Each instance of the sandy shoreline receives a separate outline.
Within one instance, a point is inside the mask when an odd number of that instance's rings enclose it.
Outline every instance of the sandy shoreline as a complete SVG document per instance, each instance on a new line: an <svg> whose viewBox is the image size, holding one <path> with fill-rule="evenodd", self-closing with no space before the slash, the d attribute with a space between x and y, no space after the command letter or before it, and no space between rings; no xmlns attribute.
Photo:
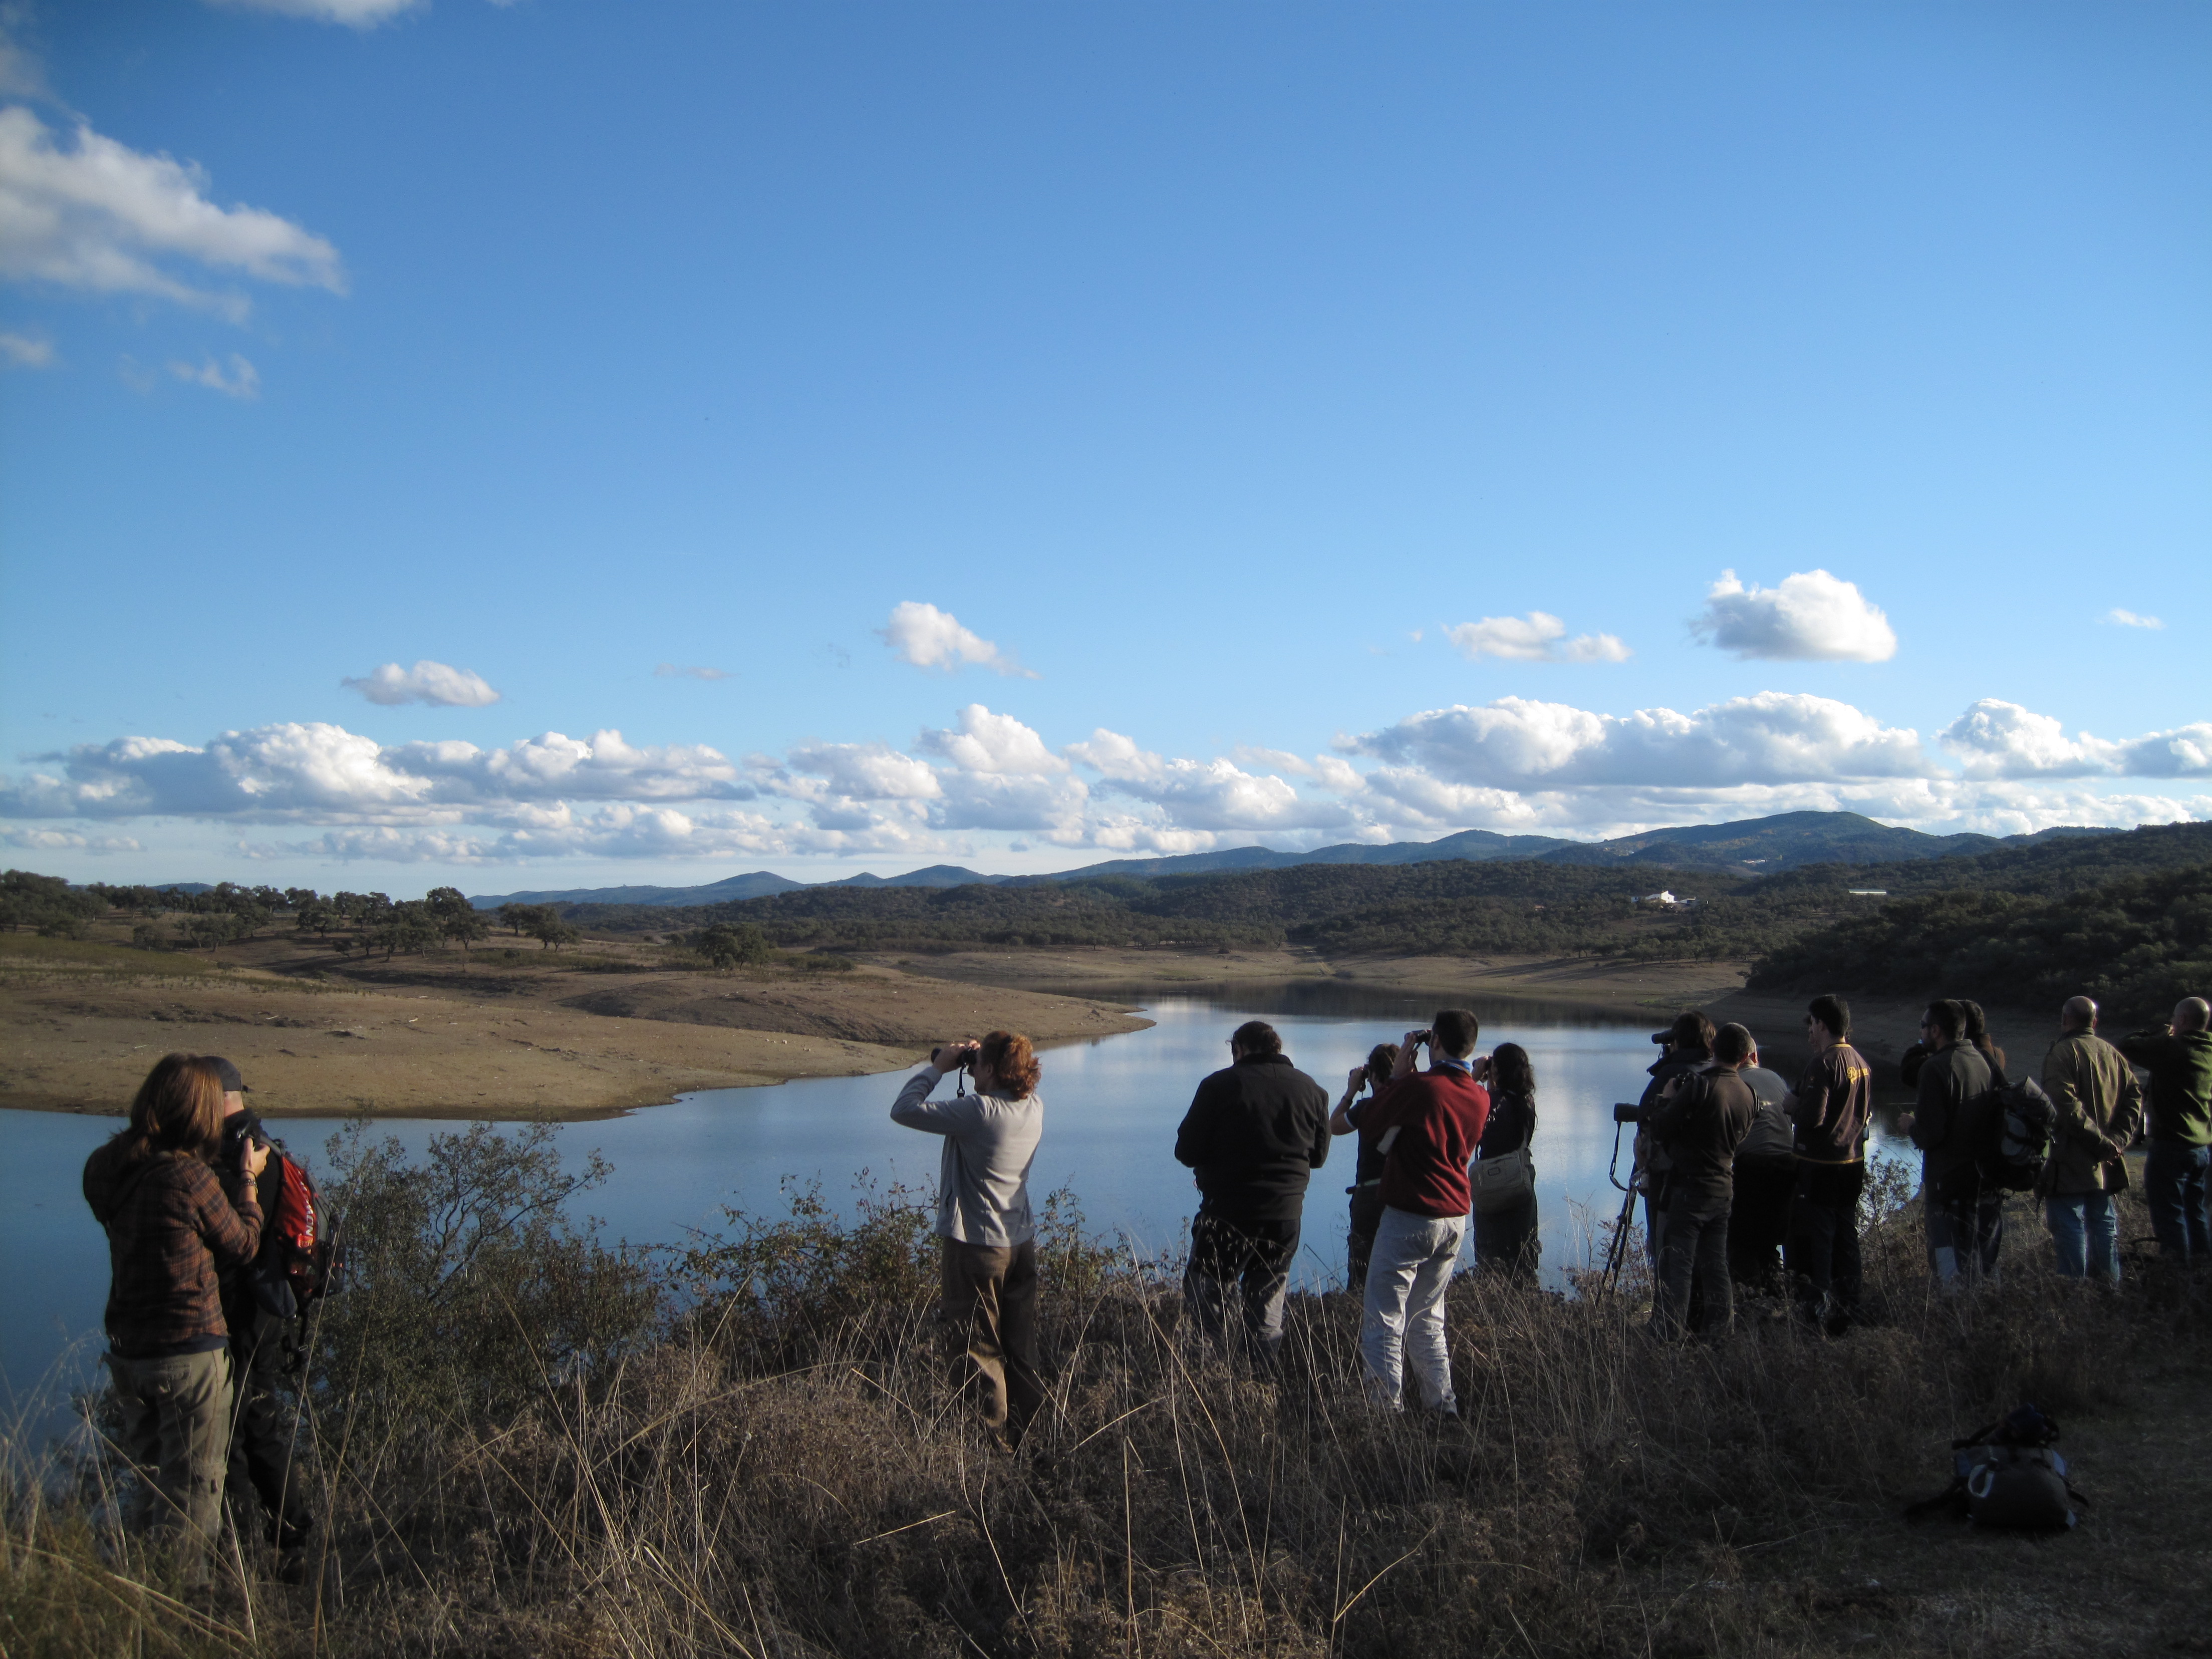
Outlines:
<svg viewBox="0 0 2212 1659"><path fill-rule="evenodd" d="M1132 1001L1178 994L1276 1000L1302 994L1513 1005L1527 1012L1661 1020L1678 1006L1728 996L1741 981L1738 965L1418 958L1328 962L1288 951L994 951L866 960L848 973L801 972L788 965L726 975L668 968L659 952L600 944L583 954L495 949L363 963L289 934L222 950L216 957L0 936L0 1108L118 1114L153 1058L173 1049L222 1053L240 1064L268 1115L582 1121L665 1103L690 1091L897 1071L918 1062L932 1041L1006 1027L1048 1047L1144 1029Z"/></svg>

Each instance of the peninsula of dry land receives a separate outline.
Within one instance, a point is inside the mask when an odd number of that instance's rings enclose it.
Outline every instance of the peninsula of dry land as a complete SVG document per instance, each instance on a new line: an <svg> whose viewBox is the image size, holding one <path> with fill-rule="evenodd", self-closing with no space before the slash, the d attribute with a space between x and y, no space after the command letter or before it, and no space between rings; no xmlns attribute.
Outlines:
<svg viewBox="0 0 2212 1659"><path fill-rule="evenodd" d="M495 948L365 961L285 933L209 951L150 951L107 941L98 927L85 941L0 934L0 1107L119 1113L154 1058L173 1048L222 1053L240 1065L264 1114L530 1119L592 1117L669 1101L684 1091L891 1070L915 1064L933 1040L1006 1026L1050 1044L1139 1030L1150 1022L1109 1000L956 981L863 963L822 972L786 962L725 973L669 963L669 953L650 945L599 940L559 951Z"/></svg>
<svg viewBox="0 0 2212 1659"><path fill-rule="evenodd" d="M1286 949L1186 952L1149 949L986 950L940 956L811 959L805 954L722 973L655 942L595 939L562 951L500 945L368 960L288 930L208 951L135 950L120 924L97 924L83 940L0 934L0 1107L119 1112L154 1057L176 1048L226 1054L250 1076L258 1109L270 1115L581 1119L665 1102L689 1091L894 1070L917 1063L933 1041L999 1028L1020 1030L1044 1046L1136 1030L1150 1024L1132 1005L1166 994L1279 998L1293 988L1362 990L1407 998L1524 1004L1533 1015L1566 1007L1660 1018L1678 1006L1723 997L1741 984L1741 965L1525 958L1363 960L1345 965Z"/></svg>

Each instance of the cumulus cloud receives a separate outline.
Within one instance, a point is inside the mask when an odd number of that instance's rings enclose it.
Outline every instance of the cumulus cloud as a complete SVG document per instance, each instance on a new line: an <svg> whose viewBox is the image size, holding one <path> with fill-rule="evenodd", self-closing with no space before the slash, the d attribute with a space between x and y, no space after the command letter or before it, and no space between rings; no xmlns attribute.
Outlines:
<svg viewBox="0 0 2212 1659"><path fill-rule="evenodd" d="M967 705L959 710L955 730L925 729L917 744L924 752L940 756L961 770L979 774L1044 776L1067 773L1069 763L1050 750L1037 732L1013 716L995 714L980 703Z"/></svg>
<svg viewBox="0 0 2212 1659"><path fill-rule="evenodd" d="M43 757L27 777L0 787L0 816L22 818L175 817L270 823L445 824L484 816L529 825L539 803L754 799L758 793L723 756L706 746L634 747L612 730L581 740L553 732L495 750L458 740L381 746L372 738L325 723L289 723L226 733L200 747L162 738L132 737Z"/></svg>
<svg viewBox="0 0 2212 1659"><path fill-rule="evenodd" d="M51 366L54 360L54 350L51 342L42 338L12 332L0 331L0 362L18 368L43 368Z"/></svg>
<svg viewBox="0 0 2212 1659"><path fill-rule="evenodd" d="M2175 778L2212 775L2212 723L2200 722L2127 740L2100 739L2085 732L2069 738L2057 719L1999 699L1985 699L1977 702L1939 736L1942 745L1958 756L1968 776L2003 778L2104 775Z"/></svg>
<svg viewBox="0 0 2212 1659"><path fill-rule="evenodd" d="M1167 757L1140 748L1132 738L1101 726L1088 740L1067 746L1066 757L1099 773L1109 791L1161 807L1176 827L1214 831L1345 827L1355 820L1341 801L1300 796L1292 786L1278 776L1249 772L1225 757L1207 761Z"/></svg>
<svg viewBox="0 0 2212 1659"><path fill-rule="evenodd" d="M1898 642L1883 611L1863 597L1855 585L1821 569L1790 574L1776 588L1746 587L1730 569L1708 590L1705 609L1691 624L1694 635L1745 659L1884 661L1894 655Z"/></svg>
<svg viewBox="0 0 2212 1659"><path fill-rule="evenodd" d="M2162 620L2154 616L2142 615L2123 608L2116 607L2109 611L2105 620L2111 624L2152 630L2163 630L2165 624Z"/></svg>
<svg viewBox="0 0 2212 1659"><path fill-rule="evenodd" d="M1914 731L1887 727L1847 703L1800 694L1765 692L1715 704L1686 715L1663 708L1618 716L1512 696L1478 708L1462 705L1419 714L1384 729L1349 740L1349 750L1388 762L1413 764L1449 783L1501 788L1667 784L1707 787L1790 780L1923 775L1933 769Z"/></svg>
<svg viewBox="0 0 2212 1659"><path fill-rule="evenodd" d="M500 702L500 694L477 674L425 659L404 671L396 663L385 664L366 677L342 678L341 686L357 690L370 702L389 707L416 703L447 707L483 707Z"/></svg>
<svg viewBox="0 0 2212 1659"><path fill-rule="evenodd" d="M1036 678L1035 672L1023 667L1013 656L960 624L954 616L930 604L906 600L895 606L884 629L875 630L897 657L916 666L951 672L969 665L988 667L1003 675Z"/></svg>
<svg viewBox="0 0 2212 1659"><path fill-rule="evenodd" d="M258 398L260 384L258 373L252 362L236 353L228 356L228 374L211 356L205 358L198 368L183 361L172 361L168 366L171 374L179 379L245 401Z"/></svg>
<svg viewBox="0 0 2212 1659"><path fill-rule="evenodd" d="M1632 654L1617 636L1607 634L1585 635L1566 641L1567 626L1558 617L1534 610L1525 617L1485 617L1474 622L1444 627L1443 632L1453 646L1471 660L1486 656L1518 661L1620 662Z"/></svg>
<svg viewBox="0 0 2212 1659"><path fill-rule="evenodd" d="M332 244L271 212L240 205L224 208L207 198L208 179L198 167L163 155L139 153L82 125L64 142L28 109L19 106L0 109L0 277L39 281L94 292L146 294L190 305L210 307L241 319L249 307L242 295L211 294L181 279L173 267L182 263L267 283L346 291L343 266Z"/></svg>
<svg viewBox="0 0 2212 1659"><path fill-rule="evenodd" d="M710 682L724 680L733 678L729 672L709 666L686 666L664 662L657 665L654 672L658 678L685 678Z"/></svg>

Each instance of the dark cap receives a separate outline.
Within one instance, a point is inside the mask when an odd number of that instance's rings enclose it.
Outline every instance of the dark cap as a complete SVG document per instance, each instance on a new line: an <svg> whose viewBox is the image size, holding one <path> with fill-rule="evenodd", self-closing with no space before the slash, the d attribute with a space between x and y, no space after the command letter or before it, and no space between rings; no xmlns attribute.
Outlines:
<svg viewBox="0 0 2212 1659"><path fill-rule="evenodd" d="M211 1055L205 1058L217 1068L225 1093L240 1093L250 1092L237 1066L227 1058Z"/></svg>

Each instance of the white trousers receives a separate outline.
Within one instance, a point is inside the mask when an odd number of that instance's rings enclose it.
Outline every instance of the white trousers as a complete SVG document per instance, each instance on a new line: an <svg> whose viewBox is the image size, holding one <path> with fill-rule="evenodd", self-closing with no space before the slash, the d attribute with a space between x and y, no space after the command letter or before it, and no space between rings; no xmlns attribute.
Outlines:
<svg viewBox="0 0 2212 1659"><path fill-rule="evenodd" d="M1444 1329L1445 1296L1468 1222L1466 1217L1435 1218L1386 1206L1376 1234L1364 1291L1360 1344L1370 1395L1392 1410L1402 1409L1403 1374L1408 1364L1419 1382L1425 1405L1436 1410L1455 1409Z"/></svg>

